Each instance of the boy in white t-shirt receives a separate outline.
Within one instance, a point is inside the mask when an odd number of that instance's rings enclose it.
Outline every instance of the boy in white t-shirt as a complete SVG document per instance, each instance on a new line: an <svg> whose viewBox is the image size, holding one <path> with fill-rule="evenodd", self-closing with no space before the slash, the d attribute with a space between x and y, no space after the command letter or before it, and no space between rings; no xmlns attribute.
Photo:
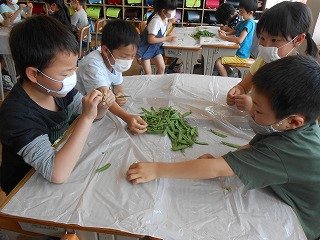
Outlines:
<svg viewBox="0 0 320 240"><path fill-rule="evenodd" d="M87 55L79 62L79 66L77 70L77 83L76 88L84 94L93 90L91 89L97 89L105 93L111 87L116 97L116 102L110 106L109 111L119 117L127 123L128 127L132 132L137 134L144 133L147 129L147 124L141 117L127 113L124 109L120 107L126 103L126 97L120 97L125 95L122 83L123 79L122 72L127 71L131 66L133 60L136 54L136 51L139 44L139 35L134 26L130 23L123 20L114 20L108 22L104 28L102 33L101 44L101 50L96 50Z"/></svg>
<svg viewBox="0 0 320 240"><path fill-rule="evenodd" d="M175 0L155 0L154 3L154 13L149 17L147 21L147 25L146 29L142 32L141 37L141 42L139 48L137 52L137 58L141 63L145 74L152 74L151 65L150 60L154 58L157 69L157 74L164 74L165 70L165 65L162 54L163 54L163 50L162 46L163 42L170 42L174 40L173 36L169 34L166 35L167 30L170 28L171 24L167 19L173 19L176 13L177 3Z"/></svg>

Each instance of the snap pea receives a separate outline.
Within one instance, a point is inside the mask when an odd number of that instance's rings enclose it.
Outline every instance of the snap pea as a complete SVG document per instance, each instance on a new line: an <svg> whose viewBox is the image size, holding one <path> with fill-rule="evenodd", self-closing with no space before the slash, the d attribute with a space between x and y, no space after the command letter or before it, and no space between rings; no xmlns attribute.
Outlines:
<svg viewBox="0 0 320 240"><path fill-rule="evenodd" d="M233 148L239 148L242 146L237 144L236 144L223 141L221 141L222 144Z"/></svg>
<svg viewBox="0 0 320 240"><path fill-rule="evenodd" d="M225 134L221 132L216 130L211 129L208 131L220 137L225 138L228 136L226 135Z"/></svg>
<svg viewBox="0 0 320 240"><path fill-rule="evenodd" d="M130 98L132 96L126 95L119 95L121 96L116 96L116 98Z"/></svg>
<svg viewBox="0 0 320 240"><path fill-rule="evenodd" d="M206 30L199 30L195 33L190 35L193 37L193 38L197 40L200 39L201 36L206 37L214 37L215 35L215 34Z"/></svg>
<svg viewBox="0 0 320 240"><path fill-rule="evenodd" d="M96 169L96 172L101 172L107 170L111 165L111 163L108 163L106 164L100 168Z"/></svg>
<svg viewBox="0 0 320 240"><path fill-rule="evenodd" d="M182 151L187 148L192 146L193 144L197 144L206 145L207 143L197 141L198 131L196 127L192 127L186 120L185 117L191 114L191 111L181 114L176 110L171 107L165 107L157 109L156 111L152 106L149 110L142 108L142 113L141 117L148 123L147 133L156 134L161 134L168 135L171 141L172 145L172 150L175 151L181 150Z"/></svg>

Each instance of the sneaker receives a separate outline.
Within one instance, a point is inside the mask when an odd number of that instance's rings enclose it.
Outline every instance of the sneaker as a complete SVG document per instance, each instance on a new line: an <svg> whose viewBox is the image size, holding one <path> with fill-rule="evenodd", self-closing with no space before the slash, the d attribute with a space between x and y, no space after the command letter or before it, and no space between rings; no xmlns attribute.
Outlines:
<svg viewBox="0 0 320 240"><path fill-rule="evenodd" d="M12 89L14 85L12 81L10 76L8 75L3 75L2 78L3 83L3 87L4 91L11 91L11 89Z"/></svg>

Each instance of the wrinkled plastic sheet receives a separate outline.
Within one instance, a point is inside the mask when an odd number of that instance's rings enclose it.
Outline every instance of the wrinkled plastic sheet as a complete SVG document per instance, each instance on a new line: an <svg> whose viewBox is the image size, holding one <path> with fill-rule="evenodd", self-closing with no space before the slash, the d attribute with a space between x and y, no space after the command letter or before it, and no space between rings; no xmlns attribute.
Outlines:
<svg viewBox="0 0 320 240"><path fill-rule="evenodd" d="M58 185L50 183L35 173L5 207L2 212L11 215L90 227L112 228L132 233L149 235L165 239L189 240L196 239L218 240L225 239L279 239L283 240L306 239L298 220L292 209L267 190L247 190L237 177L219 178L208 180L183 180L159 179L145 184L133 185L125 180L126 172L130 165L137 161L155 161L172 162L195 158L205 153L210 153L217 157L234 149L220 144L221 138L209 132L208 129L218 129L226 133L230 142L246 145L253 135L245 120L245 114L225 104L226 91L240 79L178 74L176 75L150 76L139 76L125 77L124 84L127 94L132 96L127 104L127 110L133 113L140 113L142 108L172 106L182 112L192 110L192 115L188 116L188 121L199 128L199 141L207 141L209 145L197 145L183 152L172 152L169 138L155 135L131 135L122 121L109 114L103 119L94 123L81 157L66 184ZM112 164L105 172L95 173L95 170L108 162Z"/></svg>

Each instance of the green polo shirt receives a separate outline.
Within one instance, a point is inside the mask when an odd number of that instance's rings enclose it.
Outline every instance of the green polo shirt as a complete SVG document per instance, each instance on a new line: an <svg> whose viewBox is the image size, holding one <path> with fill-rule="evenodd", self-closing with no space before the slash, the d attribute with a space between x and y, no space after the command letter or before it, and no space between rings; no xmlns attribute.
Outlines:
<svg viewBox="0 0 320 240"><path fill-rule="evenodd" d="M281 133L275 133L268 135L257 135L250 141L250 148L227 153L223 157L227 162L234 172L249 189L263 188L269 186L280 198L294 209L298 217L308 239L316 239L320 237L320 129L318 123L316 122L311 124L307 124L299 129L286 131Z"/></svg>

